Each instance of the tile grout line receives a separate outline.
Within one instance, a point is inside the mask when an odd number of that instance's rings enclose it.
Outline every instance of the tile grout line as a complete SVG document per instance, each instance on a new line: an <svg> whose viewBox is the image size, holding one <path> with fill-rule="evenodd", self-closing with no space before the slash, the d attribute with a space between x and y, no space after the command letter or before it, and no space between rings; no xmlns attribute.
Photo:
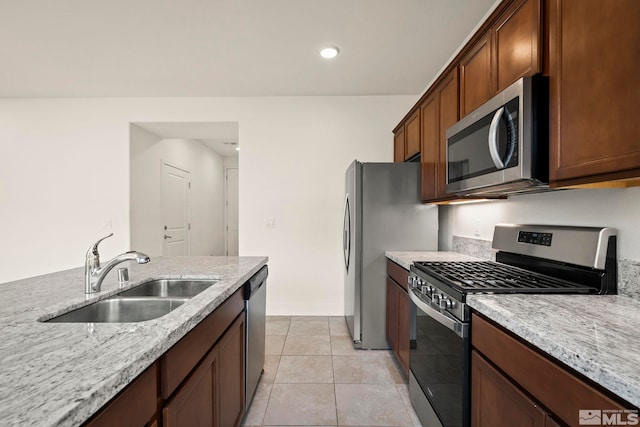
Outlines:
<svg viewBox="0 0 640 427"><path fill-rule="evenodd" d="M328 318L329 334L329 340L331 359L332 376L333 380L334 396L335 414L335 418L336 426L339 426L338 411L337 395L336 384L335 372L334 365L334 361L333 348L331 330L331 322Z"/></svg>

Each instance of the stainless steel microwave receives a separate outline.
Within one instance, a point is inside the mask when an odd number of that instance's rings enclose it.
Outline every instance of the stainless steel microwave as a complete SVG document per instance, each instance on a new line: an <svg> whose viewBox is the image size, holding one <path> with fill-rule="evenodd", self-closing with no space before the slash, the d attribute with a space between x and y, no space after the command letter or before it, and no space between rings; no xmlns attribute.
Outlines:
<svg viewBox="0 0 640 427"><path fill-rule="evenodd" d="M548 88L547 79L541 76L520 79L462 119L446 131L446 160L447 192L462 195L503 195L535 191L548 190Z"/></svg>

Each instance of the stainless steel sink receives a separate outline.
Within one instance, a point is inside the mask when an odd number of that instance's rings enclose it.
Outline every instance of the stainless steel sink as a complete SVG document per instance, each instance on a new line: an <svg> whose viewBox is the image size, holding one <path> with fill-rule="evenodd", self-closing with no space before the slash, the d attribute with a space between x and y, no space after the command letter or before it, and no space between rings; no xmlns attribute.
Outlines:
<svg viewBox="0 0 640 427"><path fill-rule="evenodd" d="M115 296L80 308L49 320L46 322L59 323L113 323L136 322L144 321L154 319L165 315L186 302L190 298L126 297L124 298Z"/></svg>
<svg viewBox="0 0 640 427"><path fill-rule="evenodd" d="M181 279L159 279L149 281L111 297L77 309L46 321L56 323L114 323L137 322L154 319L165 315L193 297L219 281L214 279L203 280Z"/></svg>
<svg viewBox="0 0 640 427"><path fill-rule="evenodd" d="M145 296L166 297L191 298L215 284L218 280L203 280L181 279L157 279L142 284L118 294L119 296L124 297Z"/></svg>

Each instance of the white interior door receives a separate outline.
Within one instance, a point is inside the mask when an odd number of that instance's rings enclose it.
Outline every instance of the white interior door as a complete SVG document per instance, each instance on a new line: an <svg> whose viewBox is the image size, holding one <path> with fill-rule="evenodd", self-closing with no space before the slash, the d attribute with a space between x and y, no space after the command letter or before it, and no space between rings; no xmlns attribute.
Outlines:
<svg viewBox="0 0 640 427"><path fill-rule="evenodd" d="M238 244L239 228L239 189L238 174L239 170L236 168L228 168L226 171L226 217L226 228L227 256L237 256L239 252Z"/></svg>
<svg viewBox="0 0 640 427"><path fill-rule="evenodd" d="M190 226L190 172L163 163L162 168L161 192L162 214L164 226L162 231L163 241L163 255L168 256L181 256L190 254L189 232Z"/></svg>

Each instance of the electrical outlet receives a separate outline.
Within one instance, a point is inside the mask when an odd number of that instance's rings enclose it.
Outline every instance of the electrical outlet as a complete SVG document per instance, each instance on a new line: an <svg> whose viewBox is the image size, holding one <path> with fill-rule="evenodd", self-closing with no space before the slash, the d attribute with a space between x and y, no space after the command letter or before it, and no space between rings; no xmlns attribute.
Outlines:
<svg viewBox="0 0 640 427"><path fill-rule="evenodd" d="M103 221L102 225L102 229L105 231L111 231L112 229L112 220L110 219L106 219L108 220Z"/></svg>
<svg viewBox="0 0 640 427"><path fill-rule="evenodd" d="M268 228L276 228L275 217L269 217L265 219L265 227Z"/></svg>

